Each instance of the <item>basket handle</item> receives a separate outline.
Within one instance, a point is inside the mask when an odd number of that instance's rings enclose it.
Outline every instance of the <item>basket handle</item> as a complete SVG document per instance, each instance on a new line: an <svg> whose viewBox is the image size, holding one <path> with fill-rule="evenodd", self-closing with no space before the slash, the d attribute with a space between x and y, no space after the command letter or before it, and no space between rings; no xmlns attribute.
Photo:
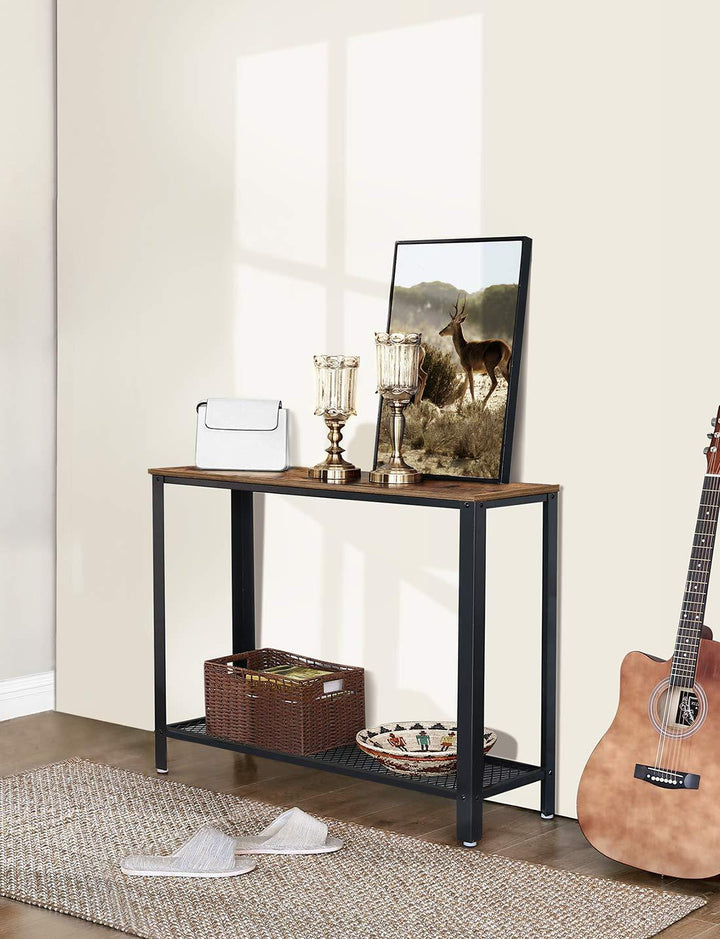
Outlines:
<svg viewBox="0 0 720 939"><path fill-rule="evenodd" d="M226 663L226 667L228 674L233 674L236 667L242 668L243 667L248 667L248 656L243 657L234 661L228 660Z"/></svg>

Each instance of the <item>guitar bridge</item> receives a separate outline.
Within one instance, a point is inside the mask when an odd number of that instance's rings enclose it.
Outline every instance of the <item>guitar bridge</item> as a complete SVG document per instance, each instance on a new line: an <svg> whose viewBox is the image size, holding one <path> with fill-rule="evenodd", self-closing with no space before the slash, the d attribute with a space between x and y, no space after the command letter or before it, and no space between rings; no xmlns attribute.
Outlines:
<svg viewBox="0 0 720 939"><path fill-rule="evenodd" d="M699 789L700 775L638 764L635 767L634 777L661 788L674 789Z"/></svg>

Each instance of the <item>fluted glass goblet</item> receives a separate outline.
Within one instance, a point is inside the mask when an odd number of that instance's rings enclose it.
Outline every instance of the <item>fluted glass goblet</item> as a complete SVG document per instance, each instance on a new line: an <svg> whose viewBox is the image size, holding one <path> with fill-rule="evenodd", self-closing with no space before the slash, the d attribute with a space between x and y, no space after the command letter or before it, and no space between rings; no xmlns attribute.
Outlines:
<svg viewBox="0 0 720 939"><path fill-rule="evenodd" d="M402 455L402 447L405 425L404 410L411 401L418 388L421 347L421 333L375 333L378 379L377 391L383 396L390 413L390 436L392 449L390 460L370 472L370 481L381 484L396 485L416 483L422 481L422 473L407 464Z"/></svg>
<svg viewBox="0 0 720 939"><path fill-rule="evenodd" d="M330 446L327 450L327 459L307 470L309 477L322 480L329 483L347 483L360 477L360 470L342 457L344 451L340 444L342 437L342 429L350 416L355 415L356 377L359 364L359 357L350 355L315 355L314 360L316 375L316 401L315 414L324 418L327 426Z"/></svg>

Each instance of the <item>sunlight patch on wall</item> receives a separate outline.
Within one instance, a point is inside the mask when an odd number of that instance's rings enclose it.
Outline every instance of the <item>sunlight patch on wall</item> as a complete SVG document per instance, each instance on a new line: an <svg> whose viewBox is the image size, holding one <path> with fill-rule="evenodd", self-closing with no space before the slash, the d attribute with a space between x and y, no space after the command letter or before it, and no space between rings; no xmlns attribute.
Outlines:
<svg viewBox="0 0 720 939"><path fill-rule="evenodd" d="M239 247L286 260L323 266L326 256L327 161L327 44L321 44L274 51L240 58L237 65L236 109L236 236Z"/></svg>
<svg viewBox="0 0 720 939"><path fill-rule="evenodd" d="M479 235L481 194L482 48L482 16L475 15L456 19L351 38L348 43L347 142L347 237L346 270L349 274L388 281L393 241L404 239Z"/></svg>
<svg viewBox="0 0 720 939"><path fill-rule="evenodd" d="M322 624L327 611L328 598L317 570L313 570L313 560L318 564L323 557L325 533L331 521L332 505L322 504L316 513L306 512L305 501L314 502L323 500L303 500L277 495L264 499L267 553L264 558L264 577L262 597L262 620L261 645L329 659L331 652L322 642ZM298 556L298 539L286 535L291 532L301 532L302 560ZM335 609L336 628L340 611Z"/></svg>
<svg viewBox="0 0 720 939"><path fill-rule="evenodd" d="M458 521L453 511L437 510L429 518L423 513L415 513L402 535L406 554L405 565L408 569L400 587L396 647L395 684L399 707L412 719L457 718L457 615L456 608L458 584L457 557ZM448 550L443 568L438 565L435 552L426 548L413 551L412 546L421 544L430 534L435 544L446 545ZM410 570L414 558L415 564L414 575ZM393 719L404 720L402 715Z"/></svg>
<svg viewBox="0 0 720 939"><path fill-rule="evenodd" d="M314 403L314 380L313 355L321 350L318 337L325 335L326 293L322 285L273 272L264 271L250 265L238 264L236 270L235 351L235 394L239 397L262 398L280 398L290 410L290 450L293 463L304 465L315 462L322 456L325 438L319 419L313 417ZM303 429L314 430L309 441L304 440Z"/></svg>

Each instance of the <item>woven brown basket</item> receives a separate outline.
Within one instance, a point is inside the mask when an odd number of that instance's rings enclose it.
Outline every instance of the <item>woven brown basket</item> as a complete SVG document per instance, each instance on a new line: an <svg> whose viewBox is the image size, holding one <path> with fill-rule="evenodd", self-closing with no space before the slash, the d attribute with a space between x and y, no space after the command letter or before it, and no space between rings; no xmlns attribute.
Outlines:
<svg viewBox="0 0 720 939"><path fill-rule="evenodd" d="M299 755L307 755L354 743L356 735L365 725L364 669L331 663L273 649L261 649L205 661L206 732L213 736L263 748ZM261 670L280 665L315 667L331 673L315 679L299 680L279 675L258 675ZM342 682L341 689L327 693L324 688L329 682Z"/></svg>

